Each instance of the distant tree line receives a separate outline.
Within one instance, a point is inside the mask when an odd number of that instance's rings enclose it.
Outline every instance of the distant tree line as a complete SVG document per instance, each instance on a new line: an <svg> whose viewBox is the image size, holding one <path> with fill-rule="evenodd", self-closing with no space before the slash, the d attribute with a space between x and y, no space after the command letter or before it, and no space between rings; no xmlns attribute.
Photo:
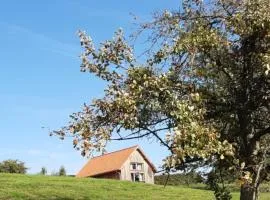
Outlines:
<svg viewBox="0 0 270 200"><path fill-rule="evenodd" d="M7 159L9 160L5 160L1 162L0 163L0 173L11 173L22 174L26 174L26 173L28 169L25 165L25 163L16 159L17 160ZM65 176L67 175L66 170L64 166L61 166L57 172L52 172L51 175L54 176ZM46 167L43 166L41 169L42 170L38 173L41 175L47 175L48 172L47 171Z"/></svg>
<svg viewBox="0 0 270 200"><path fill-rule="evenodd" d="M171 185L186 185L200 183L205 183L208 190L209 189L213 189L216 185L217 184L222 183L229 184L233 183L237 181L237 176L234 176L226 171L216 168L216 169L209 172L197 172L194 170L190 170L189 172L183 173L179 173L171 174L168 176L167 174L157 175L155 177L155 184L159 184L164 185L164 184Z"/></svg>
<svg viewBox="0 0 270 200"><path fill-rule="evenodd" d="M66 170L64 166L62 166L60 167L58 172L53 171L51 172L51 176L66 176L67 174L66 175ZM42 167L40 173L42 175L47 175L47 169L44 167Z"/></svg>
<svg viewBox="0 0 270 200"><path fill-rule="evenodd" d="M187 173L183 173L171 174L168 176L167 174L157 175L155 176L154 181L155 179L155 184L164 185L187 185L199 183L203 183L205 180L202 175L194 170L191 170L191 171Z"/></svg>

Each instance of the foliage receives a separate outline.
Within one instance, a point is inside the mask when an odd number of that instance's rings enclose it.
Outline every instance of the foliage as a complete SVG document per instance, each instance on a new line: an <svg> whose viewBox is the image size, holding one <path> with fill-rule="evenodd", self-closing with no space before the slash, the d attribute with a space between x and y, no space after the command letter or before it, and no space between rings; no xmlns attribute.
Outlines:
<svg viewBox="0 0 270 200"><path fill-rule="evenodd" d="M226 187L220 187L217 183L214 188L213 187L215 198L218 200L231 200L232 198L232 196L229 191Z"/></svg>
<svg viewBox="0 0 270 200"><path fill-rule="evenodd" d="M79 199L90 200L95 199L102 200L106 200L110 199L115 200L131 200L135 199L148 200L187 200L185 199L199 200L203 199L208 200L212 200L214 197L211 191L200 189L195 189L178 186L168 186L164 188L163 186L129 182L125 181L107 180L102 179L82 178L80 179L72 177L61 177L29 175L5 174L0 174L0 182L6 184L1 184L0 191L0 199L7 200L5 199L20 200L34 200L38 199L41 200L56 199L60 200L69 199ZM262 193L260 197L261 200L268 200L270 196L270 193ZM239 199L239 191L237 192L233 192L233 200Z"/></svg>
<svg viewBox="0 0 270 200"><path fill-rule="evenodd" d="M0 164L0 173L14 173L25 174L27 171L27 167L25 167L25 163L18 160L13 160L9 159L9 160L2 161Z"/></svg>
<svg viewBox="0 0 270 200"><path fill-rule="evenodd" d="M60 177L61 176L66 176L66 170L64 166L61 166L58 173Z"/></svg>
<svg viewBox="0 0 270 200"><path fill-rule="evenodd" d="M47 173L47 169L44 167L42 167L40 173L42 175L46 175Z"/></svg>
<svg viewBox="0 0 270 200"><path fill-rule="evenodd" d="M160 185L164 185L166 183L167 177L168 179L166 186L167 185L187 185L199 183L203 183L204 180L202 176L198 173L194 171L191 171L187 173L170 174L169 177L165 174L161 175L157 175L154 177L155 183L156 184Z"/></svg>
<svg viewBox="0 0 270 200"><path fill-rule="evenodd" d="M270 19L269 0L211 0L207 1L193 0L182 0L183 6L177 11L165 11L154 15L152 22L140 24L138 32L146 31L149 35L150 48L148 53L146 62L140 63L133 54L133 50L125 39L122 29L116 31L114 38L103 43L96 49L92 40L85 32L79 30L79 36L83 49L81 71L90 73L107 82L108 86L104 93L103 98L93 100L91 104L85 104L82 111L72 114L70 123L62 129L52 132L62 139L69 135L74 138L73 143L75 148L82 151L82 155L88 155L96 151L103 151L108 141L115 140L125 140L146 137L154 137L164 146L170 150L171 154L164 161L164 169L168 171L172 169L185 169L189 163L198 162L203 166L213 167L222 162L224 168L233 174L240 173L242 188L241 199L258 199L258 188L261 182L268 180L270 172L270 166L268 161L270 153L269 138L270 128L270 52L269 48L270 34Z"/></svg>
<svg viewBox="0 0 270 200"><path fill-rule="evenodd" d="M222 169L220 169L218 175L216 170L212 171L209 173L207 178L206 183L208 186L208 188L214 191L215 198L218 200L229 200L233 197L232 196L230 193L229 189L225 186L223 176ZM219 184L220 183L222 184Z"/></svg>

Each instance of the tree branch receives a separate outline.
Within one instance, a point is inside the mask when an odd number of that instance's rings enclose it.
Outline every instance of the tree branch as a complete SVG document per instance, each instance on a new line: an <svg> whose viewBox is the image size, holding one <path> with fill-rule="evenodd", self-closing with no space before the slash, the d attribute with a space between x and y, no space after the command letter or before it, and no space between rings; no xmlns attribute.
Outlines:
<svg viewBox="0 0 270 200"><path fill-rule="evenodd" d="M114 141L128 140L141 138L146 136L152 133L148 132L146 133L141 135L130 137L126 137L112 138L109 140ZM132 135L135 134L134 132Z"/></svg>
<svg viewBox="0 0 270 200"><path fill-rule="evenodd" d="M172 153L172 147L167 144L157 133L159 131L166 130L170 129L167 127L165 128L164 128L153 130L148 129L150 128L144 128L147 130L155 136L160 142L162 144L168 148L168 151L169 149Z"/></svg>

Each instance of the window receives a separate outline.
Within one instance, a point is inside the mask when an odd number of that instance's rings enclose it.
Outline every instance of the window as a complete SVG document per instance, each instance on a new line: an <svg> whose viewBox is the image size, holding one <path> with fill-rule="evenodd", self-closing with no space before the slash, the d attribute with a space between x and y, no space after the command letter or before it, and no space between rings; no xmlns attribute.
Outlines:
<svg viewBox="0 0 270 200"><path fill-rule="evenodd" d="M131 163L131 168L132 170L136 170L136 163Z"/></svg>
<svg viewBox="0 0 270 200"><path fill-rule="evenodd" d="M132 163L131 162L130 167L131 170L135 170L142 171L143 169L143 164L141 163Z"/></svg>
<svg viewBox="0 0 270 200"><path fill-rule="evenodd" d="M131 180L134 182L144 182L144 174L142 173L131 173Z"/></svg>
<svg viewBox="0 0 270 200"><path fill-rule="evenodd" d="M142 163L137 163L137 170L142 170Z"/></svg>

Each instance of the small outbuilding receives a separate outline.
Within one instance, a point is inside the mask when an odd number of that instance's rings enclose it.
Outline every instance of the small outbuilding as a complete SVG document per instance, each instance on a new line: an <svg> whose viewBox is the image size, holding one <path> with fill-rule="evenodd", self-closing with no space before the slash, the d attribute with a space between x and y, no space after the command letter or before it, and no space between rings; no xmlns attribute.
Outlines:
<svg viewBox="0 0 270 200"><path fill-rule="evenodd" d="M103 178L132 181L136 182L142 182L154 184L154 174L156 173L156 169L154 165L150 161L139 147L140 146L135 146L113 152L104 154L100 156L95 157L89 160L85 165L78 173L75 177L84 177Z"/></svg>

